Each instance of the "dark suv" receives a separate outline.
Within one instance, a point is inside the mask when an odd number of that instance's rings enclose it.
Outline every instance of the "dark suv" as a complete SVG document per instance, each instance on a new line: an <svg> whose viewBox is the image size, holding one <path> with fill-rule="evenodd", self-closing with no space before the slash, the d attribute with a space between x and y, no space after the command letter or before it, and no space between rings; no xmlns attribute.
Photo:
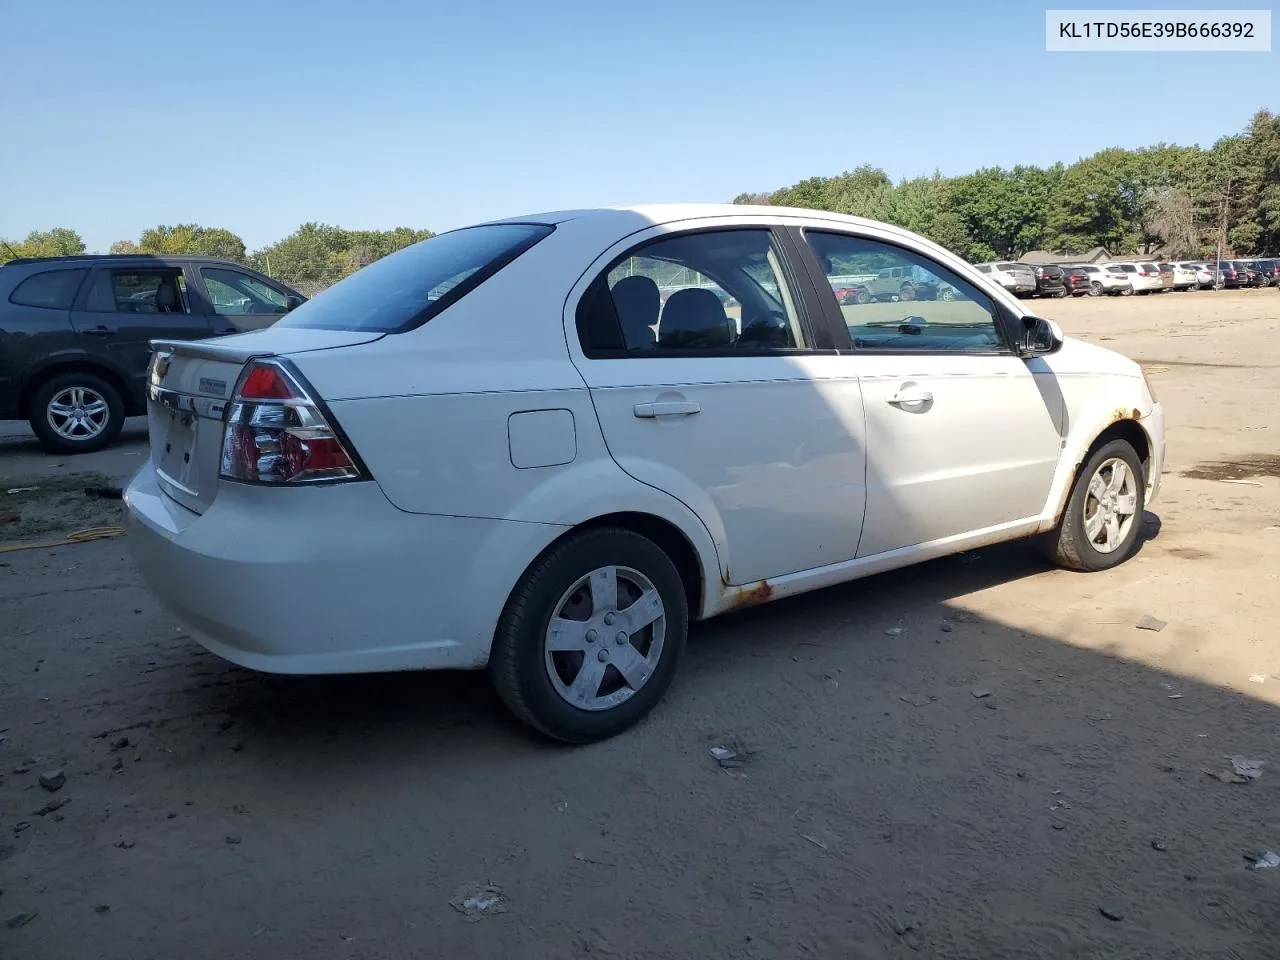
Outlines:
<svg viewBox="0 0 1280 960"><path fill-rule="evenodd" d="M15 259L0 267L0 419L27 419L47 451L65 453L90 452L113 442L127 417L146 413L145 383L152 339L201 339L268 326L305 300L297 292L242 265L227 261L196 257L159 257L130 255Z"/></svg>
<svg viewBox="0 0 1280 960"><path fill-rule="evenodd" d="M1068 295L1069 291L1066 285L1064 271L1060 267L1052 265L1035 265L1034 270L1037 284L1036 295L1042 297L1064 297Z"/></svg>

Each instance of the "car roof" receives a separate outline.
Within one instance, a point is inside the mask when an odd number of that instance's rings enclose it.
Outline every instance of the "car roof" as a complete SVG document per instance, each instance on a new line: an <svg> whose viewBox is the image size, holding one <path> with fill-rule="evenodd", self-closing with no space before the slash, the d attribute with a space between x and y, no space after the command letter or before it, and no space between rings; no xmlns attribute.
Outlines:
<svg viewBox="0 0 1280 960"><path fill-rule="evenodd" d="M879 221L822 210L785 206L720 203L657 203L651 204L612 206L551 211L502 218L473 225L485 225L505 223L531 223L558 225L573 221L588 221L606 231L615 226L625 226L643 221L644 225L656 225L688 220L721 217L758 218L784 216L800 216L839 221L855 225L884 228L893 226Z"/></svg>

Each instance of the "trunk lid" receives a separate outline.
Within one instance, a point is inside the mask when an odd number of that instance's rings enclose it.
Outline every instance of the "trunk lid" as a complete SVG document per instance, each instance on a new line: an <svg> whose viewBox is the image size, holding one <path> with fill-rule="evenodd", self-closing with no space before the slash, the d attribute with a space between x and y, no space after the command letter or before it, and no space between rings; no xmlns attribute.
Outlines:
<svg viewBox="0 0 1280 960"><path fill-rule="evenodd" d="M298 328L270 328L227 337L198 341L152 340L153 357L148 385L148 422L151 458L155 466L160 487L168 496L191 511L202 514L215 499L219 483L225 415L244 365L255 358L289 355L359 345L379 339L386 334L376 331L353 331Z"/></svg>

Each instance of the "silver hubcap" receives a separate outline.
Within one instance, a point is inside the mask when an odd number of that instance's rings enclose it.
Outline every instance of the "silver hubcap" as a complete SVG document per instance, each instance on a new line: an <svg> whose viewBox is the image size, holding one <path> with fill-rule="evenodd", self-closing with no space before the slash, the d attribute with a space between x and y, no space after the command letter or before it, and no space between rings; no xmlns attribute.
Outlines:
<svg viewBox="0 0 1280 960"><path fill-rule="evenodd" d="M69 387L57 393L48 404L46 418L49 425L57 435L66 439L80 441L95 437L105 429L109 418L109 409L106 400L93 389L85 387Z"/></svg>
<svg viewBox="0 0 1280 960"><path fill-rule="evenodd" d="M660 594L647 577L629 567L611 566L595 569L572 585L558 600L546 632L543 654L548 675L557 693L572 706L589 711L609 710L630 698L649 680L660 661L665 637L665 610Z"/></svg>
<svg viewBox="0 0 1280 960"><path fill-rule="evenodd" d="M1086 535L1094 548L1101 553L1108 554L1115 551L1126 539L1134 522L1137 509L1136 479L1126 462L1118 458L1112 458L1101 464L1089 482L1084 508L1084 527Z"/></svg>

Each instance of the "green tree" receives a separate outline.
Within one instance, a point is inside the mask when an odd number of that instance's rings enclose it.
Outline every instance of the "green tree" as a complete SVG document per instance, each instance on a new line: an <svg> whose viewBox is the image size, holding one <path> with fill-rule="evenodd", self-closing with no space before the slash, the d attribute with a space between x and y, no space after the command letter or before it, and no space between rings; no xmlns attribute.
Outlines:
<svg viewBox="0 0 1280 960"><path fill-rule="evenodd" d="M1049 198L1064 173L1059 166L1048 170L1030 166L1016 166L1010 170L986 168L951 182L951 205L972 241L971 255L998 258L1015 257L1040 246L1046 235L1046 210Z"/></svg>
<svg viewBox="0 0 1280 960"><path fill-rule="evenodd" d="M245 244L238 236L225 229L205 227L195 224L179 224L174 226L162 225L143 231L137 245L140 252L161 255L178 255L183 254L209 256L241 262L246 260Z"/></svg>
<svg viewBox="0 0 1280 960"><path fill-rule="evenodd" d="M70 228L57 227L47 231L32 231L22 242L0 241L0 263L19 257L73 256L83 254L87 251L84 242L80 235Z"/></svg>

